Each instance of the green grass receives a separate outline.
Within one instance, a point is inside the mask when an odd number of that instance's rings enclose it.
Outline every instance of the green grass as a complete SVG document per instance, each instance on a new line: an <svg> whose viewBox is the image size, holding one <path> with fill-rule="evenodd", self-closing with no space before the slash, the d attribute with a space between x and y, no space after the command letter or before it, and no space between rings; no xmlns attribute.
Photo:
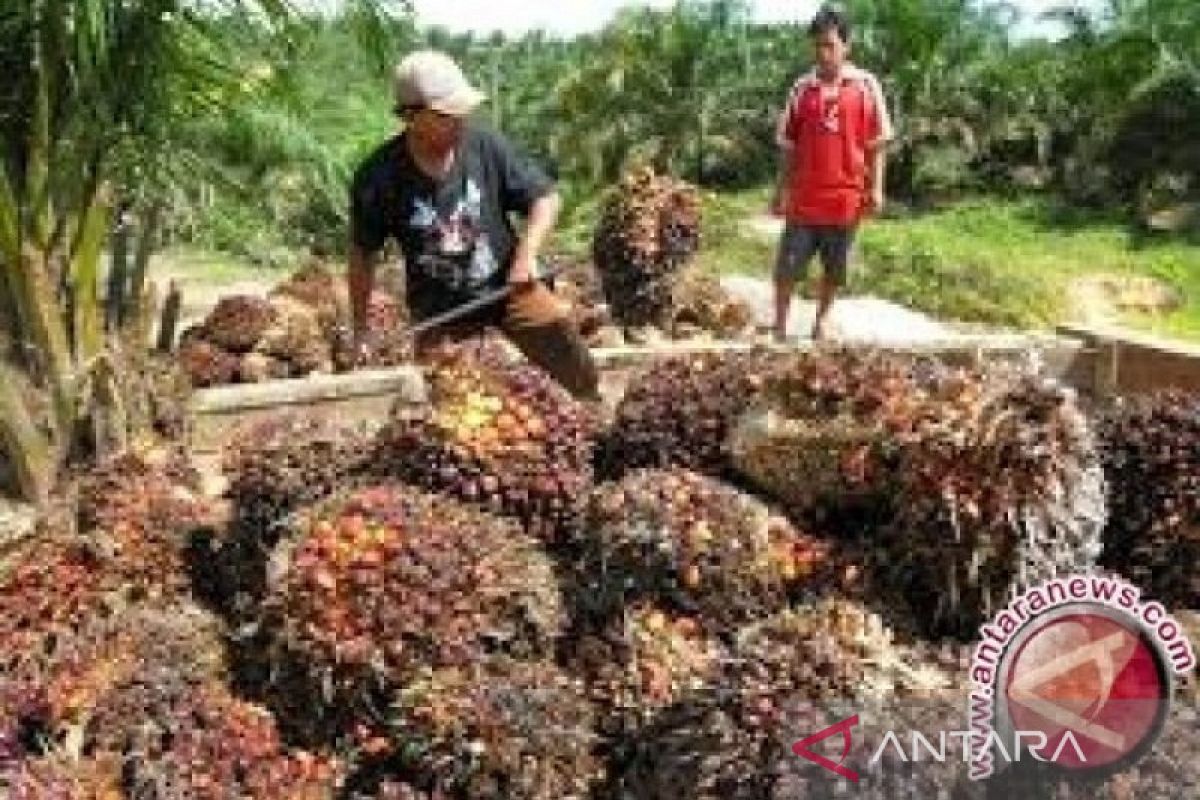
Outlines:
<svg viewBox="0 0 1200 800"><path fill-rule="evenodd" d="M1183 307L1167 316L1125 315L1121 323L1158 334L1200 340L1200 246L1177 237L1151 238L1140 236L1117 220L1089 217L1038 198L1011 200L987 198L964 201L942 210L875 220L864 227L851 277L851 291L875 294L945 318L1018 327L1047 327L1073 316L1071 283L1083 276L1098 274L1151 276L1171 286L1183 300ZM756 231L746 220L764 212L769 191L762 189L738 194L708 196L705 205L705 246L700 260L710 271L769 275L776 244L775 237Z"/></svg>

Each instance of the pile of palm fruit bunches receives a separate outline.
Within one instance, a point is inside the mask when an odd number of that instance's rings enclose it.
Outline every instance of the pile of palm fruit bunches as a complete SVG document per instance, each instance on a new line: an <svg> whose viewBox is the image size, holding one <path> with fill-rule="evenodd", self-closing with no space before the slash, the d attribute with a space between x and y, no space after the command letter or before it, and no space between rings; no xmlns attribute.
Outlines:
<svg viewBox="0 0 1200 800"><path fill-rule="evenodd" d="M695 260L701 241L701 199L697 187L656 172L649 167L638 167L627 173L605 198L593 240L592 255L613 320L631 334L648 327L677 338L685 338L705 330L726 338L743 336L753 332L753 316L748 307L726 295L716 279L702 271Z"/></svg>
<svg viewBox="0 0 1200 800"><path fill-rule="evenodd" d="M492 337L443 347L430 356L428 403L398 407L373 431L294 413L255 423L230 440L225 497L207 499L186 456L173 452L121 456L81 477L68 510L47 518L40 533L0 553L0 796L20 798L313 798L442 800L764 799L837 796L840 778L794 756L792 742L857 712L931 738L960 714L975 627L1019 586L1067 571L1106 568L1141 582L1172 604L1196 605L1186 559L1197 550L1200 408L1196 396L1168 395L1086 412L1070 391L1015 366L963 367L921 357L849 349L677 356L646 366L607 422ZM983 796L958 765L854 754L846 764L865 776L857 789L871 797ZM1125 778L1134 792L1164 779L1149 763Z"/></svg>
<svg viewBox="0 0 1200 800"><path fill-rule="evenodd" d="M203 321L183 331L176 356L195 388L234 383L254 383L366 367L397 366L411 361L411 346L401 333L406 319L402 303L386 290L376 288L369 300L365 354L352 353L349 295L345 280L315 260L275 288L267 297L235 295L222 298Z"/></svg>
<svg viewBox="0 0 1200 800"><path fill-rule="evenodd" d="M571 306L582 333L591 345L618 345L638 331L646 338L738 338L754 334L752 310L726 293L718 281L695 264L700 237L700 198L696 188L644 168L631 171L609 194L595 234L592 263L572 263L555 283L561 297ZM349 298L344 279L319 261L313 261L265 296L239 295L223 297L204 320L182 332L177 360L195 387L262 382L365 367L388 367L412 362L413 352L402 330L406 322L403 302L391 293L379 288L370 296L365 357L351 353Z"/></svg>

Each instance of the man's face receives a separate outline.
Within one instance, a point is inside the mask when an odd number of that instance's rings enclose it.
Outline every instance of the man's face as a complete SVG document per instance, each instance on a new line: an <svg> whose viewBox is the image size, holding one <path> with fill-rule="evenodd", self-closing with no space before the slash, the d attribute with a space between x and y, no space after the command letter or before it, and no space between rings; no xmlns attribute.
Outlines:
<svg viewBox="0 0 1200 800"><path fill-rule="evenodd" d="M465 124L464 118L425 108L414 112L409 118L408 131L414 138L418 139L424 148L436 154L445 154L456 148L461 140Z"/></svg>
<svg viewBox="0 0 1200 800"><path fill-rule="evenodd" d="M849 51L849 46L841 37L836 28L829 28L821 32L812 39L813 43L816 63L822 73L830 75L835 74L841 69L845 62Z"/></svg>

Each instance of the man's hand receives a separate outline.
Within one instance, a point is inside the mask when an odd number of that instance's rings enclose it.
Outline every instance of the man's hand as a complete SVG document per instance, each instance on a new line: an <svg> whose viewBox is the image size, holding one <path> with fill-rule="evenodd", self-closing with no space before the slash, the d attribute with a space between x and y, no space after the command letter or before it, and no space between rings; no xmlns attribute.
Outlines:
<svg viewBox="0 0 1200 800"><path fill-rule="evenodd" d="M785 217L789 203L788 191L781 189L776 189L771 198L768 205L768 211L771 216L778 217Z"/></svg>
<svg viewBox="0 0 1200 800"><path fill-rule="evenodd" d="M527 287L534 282L536 275L536 259L523 248L518 248L513 258L508 275L508 284L515 287Z"/></svg>
<svg viewBox="0 0 1200 800"><path fill-rule="evenodd" d="M877 215L882 213L886 203L886 199L882 187L880 187L869 190L864 199L864 210L867 215Z"/></svg>

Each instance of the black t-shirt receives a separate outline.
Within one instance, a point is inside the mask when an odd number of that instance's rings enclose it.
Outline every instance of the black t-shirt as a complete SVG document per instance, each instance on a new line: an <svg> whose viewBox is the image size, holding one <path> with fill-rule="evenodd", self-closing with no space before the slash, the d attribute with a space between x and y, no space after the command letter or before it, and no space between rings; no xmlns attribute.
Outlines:
<svg viewBox="0 0 1200 800"><path fill-rule="evenodd" d="M378 251L389 237L394 237L401 247L406 265L408 303L417 318L445 311L504 284L518 238L507 213L527 214L535 201L553 189L553 183L541 170L517 155L510 143L490 129L466 128L453 168L445 178L436 182L415 165L401 134L382 145L360 165L354 177L350 197L352 241L367 252Z"/></svg>

